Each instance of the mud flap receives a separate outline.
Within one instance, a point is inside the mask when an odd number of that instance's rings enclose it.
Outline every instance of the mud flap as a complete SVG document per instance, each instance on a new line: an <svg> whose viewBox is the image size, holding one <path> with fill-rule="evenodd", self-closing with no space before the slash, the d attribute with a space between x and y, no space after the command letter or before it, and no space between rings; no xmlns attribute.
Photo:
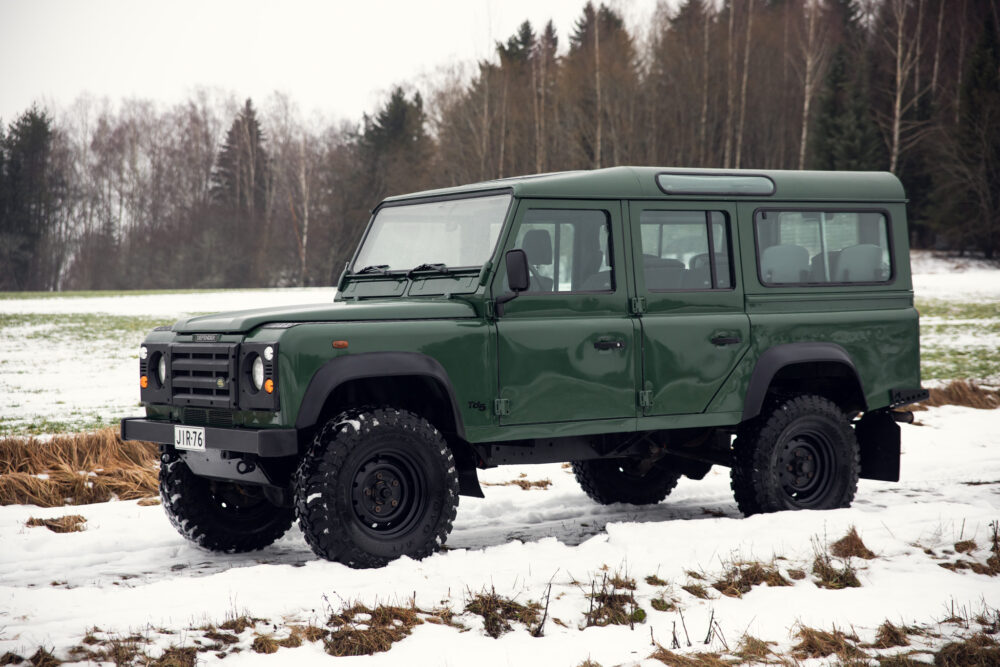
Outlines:
<svg viewBox="0 0 1000 667"><path fill-rule="evenodd" d="M468 496L481 498L485 497L478 481L477 472L475 468L459 468L458 472L459 482L459 496Z"/></svg>
<svg viewBox="0 0 1000 667"><path fill-rule="evenodd" d="M855 426L856 437L860 447L861 469L860 478L895 482L899 482L901 445L900 428L887 411L879 411L866 414Z"/></svg>

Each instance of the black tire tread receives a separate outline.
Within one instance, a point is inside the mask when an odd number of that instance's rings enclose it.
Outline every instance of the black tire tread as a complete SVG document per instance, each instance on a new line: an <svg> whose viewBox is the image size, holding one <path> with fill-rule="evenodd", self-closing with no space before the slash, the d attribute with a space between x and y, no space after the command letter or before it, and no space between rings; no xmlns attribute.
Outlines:
<svg viewBox="0 0 1000 667"><path fill-rule="evenodd" d="M194 475L183 460L175 458L171 460L161 460L159 478L160 498L168 519L181 535L195 544L211 551L229 553L242 553L258 550L268 546L284 535L291 526L295 517L292 509L271 505L272 511L265 521L256 523L251 530L239 530L234 522L215 512L209 480Z"/></svg>
<svg viewBox="0 0 1000 667"><path fill-rule="evenodd" d="M760 482L769 465L770 450L766 443L775 443L783 430L795 419L805 414L816 414L828 417L837 423L846 442L854 444L847 460L849 468L846 495L842 498L839 507L849 507L855 496L860 470L860 453L853 430L839 407L829 399L816 395L800 395L786 401L774 404L759 417L743 425L738 432L733 445L733 465L731 469L731 488L740 511L746 516L781 510L768 495L765 485Z"/></svg>
<svg viewBox="0 0 1000 667"><path fill-rule="evenodd" d="M371 429L383 426L413 431L433 443L447 474L447 490L441 517L436 530L418 549L406 554L415 559L425 558L442 546L451 530L457 514L458 500L458 478L454 458L441 433L425 419L409 411L387 408L355 408L341 413L327 422L316 435L295 474L295 512L302 532L308 545L319 557L340 562L355 568L372 568L385 566L391 559L369 553L353 543L345 526L340 520L331 520L330 512L315 511L310 502L310 496L329 492L329 479L340 471L350 453L361 445Z"/></svg>
<svg viewBox="0 0 1000 667"><path fill-rule="evenodd" d="M586 495L596 502L606 505L618 503L626 503L636 505L645 505L656 504L665 499L676 486L682 475L664 466L656 466L641 480L633 479L627 484L621 483L621 473L616 469L620 461L613 459L593 459L591 460L573 461L571 465L575 478Z"/></svg>

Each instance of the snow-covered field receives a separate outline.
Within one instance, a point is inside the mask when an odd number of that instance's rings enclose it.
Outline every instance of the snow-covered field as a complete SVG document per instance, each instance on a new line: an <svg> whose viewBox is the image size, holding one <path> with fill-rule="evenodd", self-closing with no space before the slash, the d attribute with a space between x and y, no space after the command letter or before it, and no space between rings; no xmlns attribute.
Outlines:
<svg viewBox="0 0 1000 667"><path fill-rule="evenodd" d="M138 635L144 651L154 658L169 646L196 647L211 644L202 628L245 614L261 620L226 650L225 664L310 664L331 661L319 641L265 655L249 650L256 634L288 635L289 625L324 624L331 613L354 602L453 609L464 628L422 623L387 652L343 661L379 665L579 665L588 659L603 665L655 665L653 640L669 648L676 628L682 652L735 650L744 634L775 643L770 649L787 655L801 626L855 633L861 642L871 642L883 621L922 630L905 649L864 649L870 656L912 651L922 661L946 642L982 629L1000 607L1000 577L941 566L959 561L985 563L990 554L991 522L1000 521L1000 410L982 411L950 406L917 413L918 424L903 426L902 482L894 484L862 480L853 508L826 512L796 512L741 518L728 488L728 471L717 467L702 481L683 480L666 501L653 507L597 506L582 493L568 470L558 465L509 467L481 472L481 481L496 484L516 479L552 481L548 488L523 490L516 486L487 486L485 499L463 498L447 551L418 562L405 559L380 570L358 571L314 558L296 527L270 548L253 554L230 556L207 553L190 545L170 526L160 507L117 502L62 508L0 507L0 657L8 651L27 657L44 645L63 660L90 635L97 640ZM4 410L0 433L46 429L136 414L135 352L146 328L193 312L333 299L331 289L0 300L0 390L19 406ZM971 303L970 329L990 328L1000 320L1000 271L975 264L957 271L953 263L915 257L917 295L925 304ZM462 611L470 596L490 589L521 602L544 601L550 582L549 610L542 637L534 637L520 624L497 640L486 635L481 617ZM584 627L592 583L617 572L636 579L635 601L647 614L636 626ZM853 561L861 586L842 590L819 589L811 572L816 549L843 536L852 525L877 558ZM794 586L757 586L741 598L724 597L709 585L729 563L752 559L774 564ZM87 519L84 532L63 534L24 525L29 517L49 518L78 513ZM116 323L113 336L78 337L103 318ZM705 584L711 597L702 600L681 587ZM681 611L656 611L653 599L674 601ZM955 337L942 330L938 344L946 354ZM215 650L197 654L206 665L221 661ZM974 540L972 552L955 553L956 542ZM936 305L940 324L951 325L944 308ZM983 335L975 335L965 346L983 344ZM828 664L833 658L805 660L805 664ZM647 584L650 574L667 583ZM711 622L719 625L705 644Z"/></svg>

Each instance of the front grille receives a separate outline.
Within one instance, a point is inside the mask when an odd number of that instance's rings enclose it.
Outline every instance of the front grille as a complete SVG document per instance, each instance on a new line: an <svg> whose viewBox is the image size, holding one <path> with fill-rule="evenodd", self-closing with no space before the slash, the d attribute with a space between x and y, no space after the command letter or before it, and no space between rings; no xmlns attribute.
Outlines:
<svg viewBox="0 0 1000 667"><path fill-rule="evenodd" d="M224 343L214 344L179 344L170 345L171 402L176 405L216 408L231 408L235 406L236 388L235 368L237 344Z"/></svg>
<svg viewBox="0 0 1000 667"><path fill-rule="evenodd" d="M234 424L233 415L231 411L187 407L182 410L182 423L187 425L219 427L222 428L231 428Z"/></svg>

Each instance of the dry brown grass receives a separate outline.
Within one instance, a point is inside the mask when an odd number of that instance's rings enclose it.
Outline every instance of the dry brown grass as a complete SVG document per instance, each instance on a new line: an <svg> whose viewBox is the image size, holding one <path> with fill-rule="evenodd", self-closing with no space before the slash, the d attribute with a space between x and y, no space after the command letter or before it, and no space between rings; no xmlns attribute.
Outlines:
<svg viewBox="0 0 1000 667"><path fill-rule="evenodd" d="M833 556L843 559L854 557L869 560L876 558L875 553L868 549L858 534L855 527L852 525L847 534L830 545L830 550Z"/></svg>
<svg viewBox="0 0 1000 667"><path fill-rule="evenodd" d="M878 629L874 646L881 649L906 646L910 645L906 632L906 628L897 626L886 620Z"/></svg>
<svg viewBox="0 0 1000 667"><path fill-rule="evenodd" d="M661 578L656 574L645 576L645 581L648 585L655 586L667 586L669 582Z"/></svg>
<svg viewBox="0 0 1000 667"><path fill-rule="evenodd" d="M0 666L14 665L22 663L25 659L21 656L12 652L8 651L3 654L0 658Z"/></svg>
<svg viewBox="0 0 1000 667"><path fill-rule="evenodd" d="M67 515L53 519L43 519L32 517L27 520L26 526L31 527L45 527L52 531L58 533L81 532L85 530L86 518L80 515Z"/></svg>
<svg viewBox="0 0 1000 667"><path fill-rule="evenodd" d="M699 583L689 583L680 587L680 588L697 598L702 599L709 599L708 591L705 586Z"/></svg>
<svg viewBox="0 0 1000 667"><path fill-rule="evenodd" d="M858 640L856 635L848 635L834 627L830 632L820 630L801 625L795 636L800 640L792 649L792 654L796 659L822 658L833 654L842 661L863 657L864 653L855 645Z"/></svg>
<svg viewBox="0 0 1000 667"><path fill-rule="evenodd" d="M655 610L665 612L673 611L677 609L676 601L662 597L657 597L650 600L650 606Z"/></svg>
<svg viewBox="0 0 1000 667"><path fill-rule="evenodd" d="M148 664L152 667L194 667L197 661L197 649L194 647L181 647L173 646L164 651L162 655Z"/></svg>
<svg viewBox="0 0 1000 667"><path fill-rule="evenodd" d="M935 655L935 665L942 667L994 667L1000 664L1000 645L994 639L983 633L978 633L962 641L949 643L942 647Z"/></svg>
<svg viewBox="0 0 1000 667"><path fill-rule="evenodd" d="M645 622L646 613L636 602L634 592L635 580L617 572L610 577L604 572L600 581L592 581L589 595L590 607L585 616L586 626L629 625Z"/></svg>
<svg viewBox="0 0 1000 667"><path fill-rule="evenodd" d="M728 667L738 661L722 659L718 653L698 652L690 654L683 654L675 653L659 645L657 650L648 657L657 660L671 667Z"/></svg>
<svg viewBox="0 0 1000 667"><path fill-rule="evenodd" d="M56 667L62 664L62 661L55 658L53 654L43 647L39 647L35 653L28 659L28 663L33 667Z"/></svg>
<svg viewBox="0 0 1000 667"><path fill-rule="evenodd" d="M770 586L792 586L791 582L784 577L773 564L767 565L754 561L732 561L726 568L721 576L712 583L712 587L728 597L740 597L749 592L755 586L766 583Z"/></svg>
<svg viewBox="0 0 1000 667"><path fill-rule="evenodd" d="M373 608L357 603L337 614L332 615L328 622L332 630L323 640L325 651L332 656L350 656L371 655L389 650L394 643L409 635L414 627L422 623L418 610L414 607L406 607L379 605Z"/></svg>
<svg viewBox="0 0 1000 667"><path fill-rule="evenodd" d="M250 648L256 653L271 654L276 653L279 648L279 643L269 634L264 634L255 636Z"/></svg>
<svg viewBox="0 0 1000 667"><path fill-rule="evenodd" d="M510 598L497 594L494 587L488 591L484 590L475 594L471 594L465 606L465 611L481 616L484 621L485 631L490 637L497 638L513 629L511 622L518 622L528 627L530 632L539 621L539 614L541 607L538 602L529 601L525 604L519 603Z"/></svg>
<svg viewBox="0 0 1000 667"><path fill-rule="evenodd" d="M929 389L930 395L929 399L920 403L905 407L906 410L917 411L925 410L929 407L937 407L947 405L955 405L980 409L993 409L1000 408L1000 391L984 388L972 381L962 380L954 380L945 387Z"/></svg>
<svg viewBox="0 0 1000 667"><path fill-rule="evenodd" d="M970 553L977 548L975 541L970 539L957 542L954 544L954 548L957 553Z"/></svg>
<svg viewBox="0 0 1000 667"><path fill-rule="evenodd" d="M749 635L744 635L741 639L738 649L733 653L744 662L764 662L768 660L768 656L773 656L770 646L774 643L765 641Z"/></svg>
<svg viewBox="0 0 1000 667"><path fill-rule="evenodd" d="M505 482L493 483L482 482L482 486L515 486L519 487L523 490L540 489L545 489L552 485L551 479L533 480L526 479L526 475L522 473L518 479L510 480Z"/></svg>
<svg viewBox="0 0 1000 667"><path fill-rule="evenodd" d="M123 500L144 498L156 495L158 489L157 476L158 446L152 443L122 441L116 428L108 428L100 431L56 437L46 442L33 438L0 438L0 505L29 504L45 507L103 502L116 497Z"/></svg>

